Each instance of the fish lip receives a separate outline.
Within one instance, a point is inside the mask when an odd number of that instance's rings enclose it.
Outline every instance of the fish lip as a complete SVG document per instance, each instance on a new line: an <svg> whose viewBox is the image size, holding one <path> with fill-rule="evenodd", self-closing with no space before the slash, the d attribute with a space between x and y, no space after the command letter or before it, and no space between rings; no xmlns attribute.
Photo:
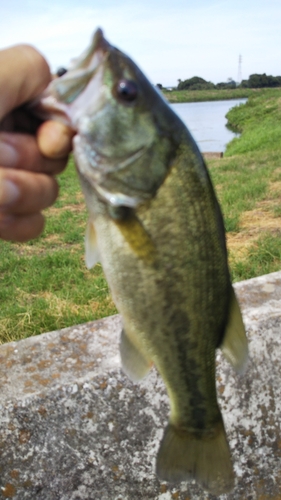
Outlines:
<svg viewBox="0 0 281 500"><path fill-rule="evenodd" d="M67 106L63 102L59 102L54 95L51 94L47 88L39 98L36 98L27 105L27 108L31 110L37 116L43 120L55 120L62 123L68 127L73 130L73 132L77 133L77 129L72 122L68 112Z"/></svg>
<svg viewBox="0 0 281 500"><path fill-rule="evenodd" d="M43 119L55 119L65 124L77 132L77 118L72 118L72 112L73 104L75 105L79 94L69 101L67 99L67 94L64 89L65 84L69 79L71 74L73 81L78 80L82 77L89 75L89 81L104 63L112 49L111 45L104 37L102 29L98 28L94 34L90 47L85 50L78 58L74 58L71 62L66 73L62 77L53 79L41 95L31 101L28 106L36 115ZM85 82L85 88L87 88L89 82Z"/></svg>
<svg viewBox="0 0 281 500"><path fill-rule="evenodd" d="M103 32L101 28L98 28L94 34L90 46L86 48L80 56L73 58L68 68L68 72L75 70L77 73L80 69L82 73L86 69L95 69L92 65L92 61L94 56L96 52L100 51L106 54L110 52L112 48L111 44L104 38ZM66 75L65 73L61 79L65 79Z"/></svg>
<svg viewBox="0 0 281 500"><path fill-rule="evenodd" d="M100 50L108 51L112 47L110 43L104 38L103 30L101 28L97 28L96 32L94 33L93 40L93 51Z"/></svg>

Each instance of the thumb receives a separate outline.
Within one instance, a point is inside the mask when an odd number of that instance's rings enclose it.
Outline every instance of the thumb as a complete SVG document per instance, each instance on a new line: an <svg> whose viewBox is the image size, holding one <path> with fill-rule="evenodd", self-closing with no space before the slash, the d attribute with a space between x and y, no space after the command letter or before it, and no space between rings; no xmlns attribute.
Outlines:
<svg viewBox="0 0 281 500"><path fill-rule="evenodd" d="M45 88L51 80L50 69L45 59L34 47L27 45L18 45L0 51L0 65L1 69L0 78L0 120L13 109L38 96Z"/></svg>

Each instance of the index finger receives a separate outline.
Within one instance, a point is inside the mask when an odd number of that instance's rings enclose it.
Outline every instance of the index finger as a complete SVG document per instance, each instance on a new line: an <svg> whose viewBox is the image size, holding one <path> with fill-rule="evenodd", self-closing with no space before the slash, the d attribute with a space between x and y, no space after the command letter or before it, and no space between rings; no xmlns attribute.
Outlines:
<svg viewBox="0 0 281 500"><path fill-rule="evenodd" d="M18 45L0 51L0 120L13 109L38 96L46 87L51 80L50 69L44 57L34 48L28 45Z"/></svg>

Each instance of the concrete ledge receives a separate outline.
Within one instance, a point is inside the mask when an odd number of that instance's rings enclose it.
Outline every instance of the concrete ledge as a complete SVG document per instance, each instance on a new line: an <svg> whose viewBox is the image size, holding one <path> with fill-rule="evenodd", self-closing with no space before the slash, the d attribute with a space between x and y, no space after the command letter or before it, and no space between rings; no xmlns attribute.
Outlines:
<svg viewBox="0 0 281 500"><path fill-rule="evenodd" d="M206 152L201 154L203 155L205 159L212 159L219 158L223 158L223 152Z"/></svg>
<svg viewBox="0 0 281 500"><path fill-rule="evenodd" d="M158 481L154 474L155 457L168 415L168 401L163 383L154 370L141 384L134 385L121 373L119 360L118 345L121 322L118 316L0 346L0 498L51 500L169 500L210 499L214 497L205 493L194 484L182 483L174 487ZM281 440L280 421L281 399L281 340L280 331L281 309L281 272L239 283L235 286L242 308L249 337L251 358L246 375L238 377L218 353L218 392L232 452L237 481L234 493L220 498L235 499L281 499Z"/></svg>

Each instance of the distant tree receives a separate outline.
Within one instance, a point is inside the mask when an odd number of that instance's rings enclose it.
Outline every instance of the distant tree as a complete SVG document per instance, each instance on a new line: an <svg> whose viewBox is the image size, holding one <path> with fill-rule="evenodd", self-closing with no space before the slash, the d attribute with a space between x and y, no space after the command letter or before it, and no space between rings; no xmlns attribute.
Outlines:
<svg viewBox="0 0 281 500"><path fill-rule="evenodd" d="M232 78L228 78L227 82L222 82L217 84L216 87L218 89L232 89L236 88L236 83Z"/></svg>
<svg viewBox="0 0 281 500"><path fill-rule="evenodd" d="M251 74L249 78L249 87L252 88L258 88L267 87L268 80L266 74Z"/></svg>
<svg viewBox="0 0 281 500"><path fill-rule="evenodd" d="M251 88L256 88L273 87L277 87L281 86L281 77L273 77L272 75L268 75L264 74L254 74L250 75L248 82L248 86Z"/></svg>
<svg viewBox="0 0 281 500"><path fill-rule="evenodd" d="M219 83L215 86L219 89L224 89L226 86L227 85L226 82L221 82Z"/></svg>
<svg viewBox="0 0 281 500"><path fill-rule="evenodd" d="M215 89L215 85L211 82L207 82L203 84L195 84L191 86L190 86L189 90L210 90Z"/></svg>
<svg viewBox="0 0 281 500"><path fill-rule="evenodd" d="M157 83L156 86L157 88L162 89L163 87L161 83Z"/></svg>
<svg viewBox="0 0 281 500"><path fill-rule="evenodd" d="M212 83L207 81L200 77L195 76L189 79L182 81L179 82L178 86L178 90L203 90L212 89L216 86Z"/></svg>
<svg viewBox="0 0 281 500"><path fill-rule="evenodd" d="M240 84L240 87L245 88L249 88L249 81L247 80L242 80Z"/></svg>

